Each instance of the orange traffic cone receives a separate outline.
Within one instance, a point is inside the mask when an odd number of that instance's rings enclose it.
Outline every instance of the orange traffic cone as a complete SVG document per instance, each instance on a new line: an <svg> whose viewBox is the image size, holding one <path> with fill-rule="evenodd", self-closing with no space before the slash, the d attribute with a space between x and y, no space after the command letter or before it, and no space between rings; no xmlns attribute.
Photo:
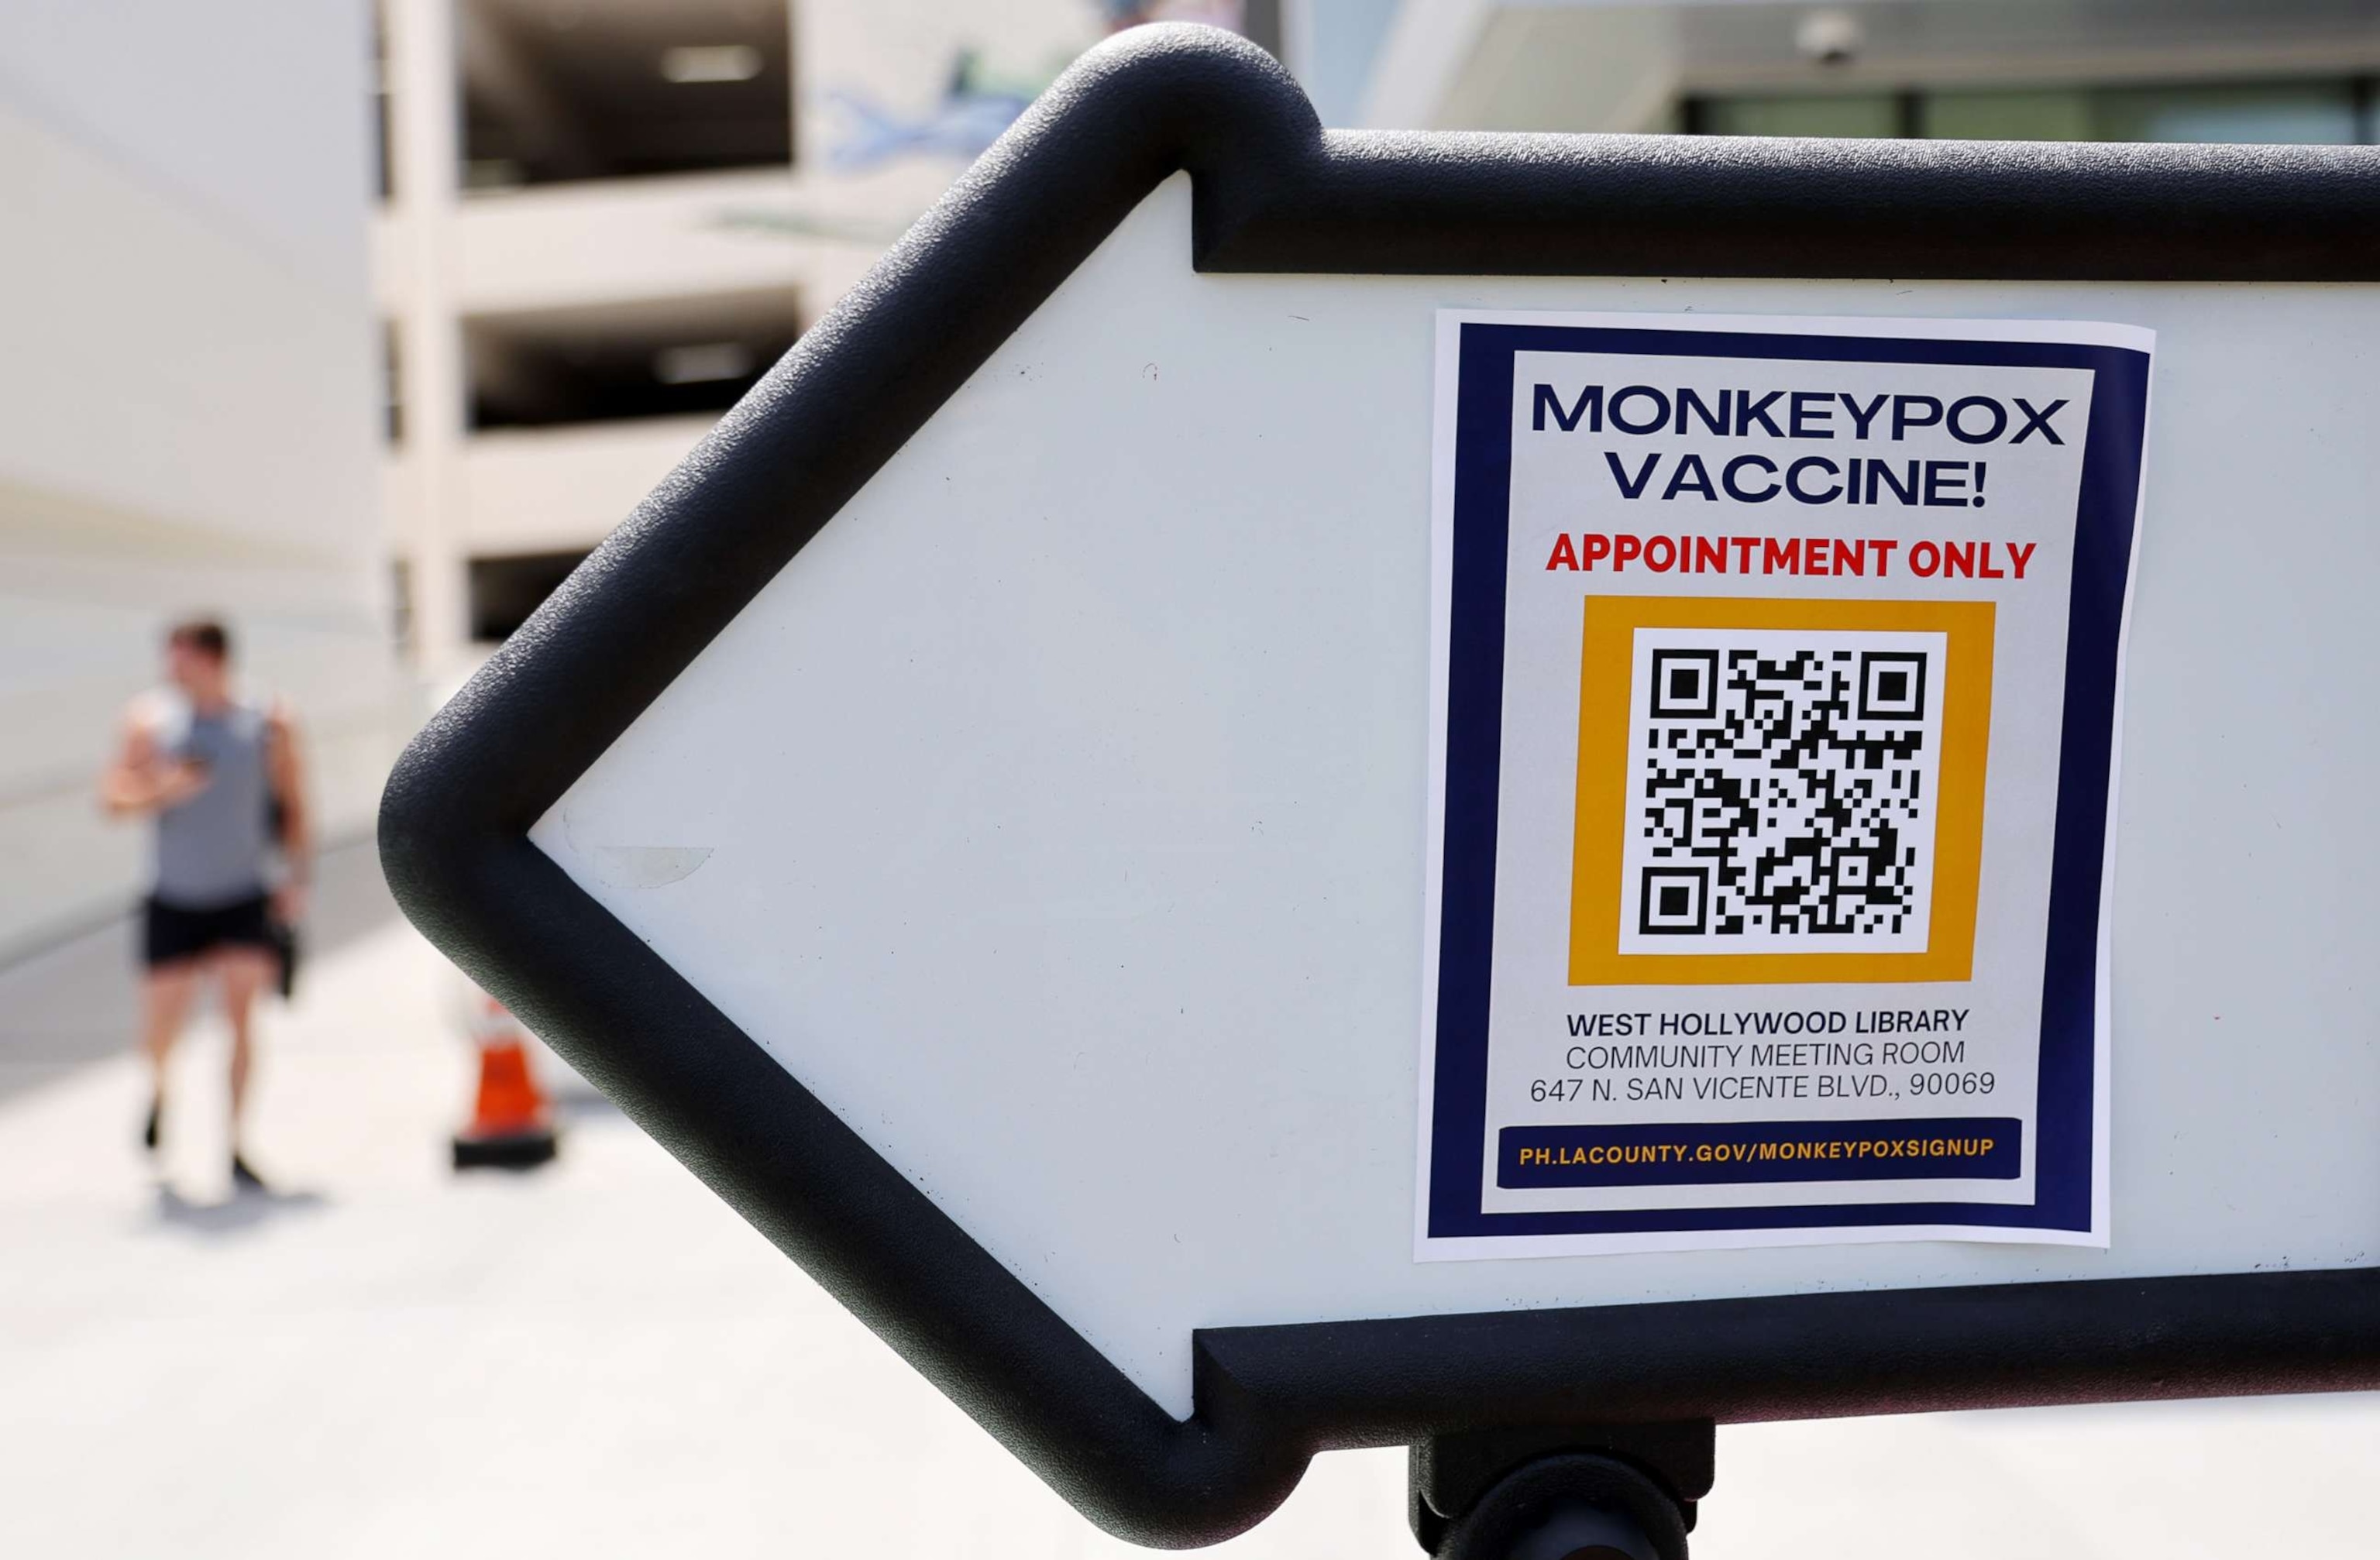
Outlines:
<svg viewBox="0 0 2380 1560"><path fill-rule="evenodd" d="M487 1010L476 1025L480 1074L471 1122L453 1139L453 1163L455 1169L487 1167L521 1169L542 1164L556 1156L557 1142L547 1100L533 1080L527 1049L517 1027L498 1003L482 996Z"/></svg>

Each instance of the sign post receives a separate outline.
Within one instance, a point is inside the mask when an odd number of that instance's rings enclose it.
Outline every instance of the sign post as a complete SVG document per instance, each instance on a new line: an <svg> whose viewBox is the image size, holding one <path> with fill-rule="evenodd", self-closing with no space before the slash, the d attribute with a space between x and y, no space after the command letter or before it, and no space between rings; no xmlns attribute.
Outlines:
<svg viewBox="0 0 2380 1560"><path fill-rule="evenodd" d="M1260 1520L1322 1448L1413 1445L1415 1533L1433 1554L1682 1555L1718 1421L2380 1385L2380 1073L2363 983L2380 818L2364 803L2380 448L2364 430L2380 295L2380 154L2368 151L1349 135L1328 131L1270 59L1220 32L1160 27L1088 54L806 338L415 741L388 787L382 853L401 904L435 942L1093 1521L1152 1545L1210 1543Z"/></svg>

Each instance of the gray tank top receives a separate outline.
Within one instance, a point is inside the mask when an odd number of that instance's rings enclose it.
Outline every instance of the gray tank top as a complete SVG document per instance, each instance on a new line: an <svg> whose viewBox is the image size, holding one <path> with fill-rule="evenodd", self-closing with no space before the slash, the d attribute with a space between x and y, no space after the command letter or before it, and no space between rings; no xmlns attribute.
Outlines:
<svg viewBox="0 0 2380 1560"><path fill-rule="evenodd" d="M178 908L199 910L219 908L264 894L273 843L267 760L268 718L257 705L236 702L218 713L201 715L183 704L156 733L161 749L168 755L205 765L210 783L194 796L156 815L152 892L159 901Z"/></svg>

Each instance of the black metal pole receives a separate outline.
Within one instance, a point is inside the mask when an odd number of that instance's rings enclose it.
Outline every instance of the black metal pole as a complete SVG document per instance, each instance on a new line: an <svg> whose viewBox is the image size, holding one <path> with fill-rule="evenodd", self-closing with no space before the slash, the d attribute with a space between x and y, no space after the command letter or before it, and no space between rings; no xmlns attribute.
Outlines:
<svg viewBox="0 0 2380 1560"><path fill-rule="evenodd" d="M1672 1424L1536 1427L1442 1436L1414 1446L1410 1462L1409 1515L1416 1539L1437 1560L1685 1560L1697 1502L1712 1483L1716 1427L1704 1421Z"/></svg>

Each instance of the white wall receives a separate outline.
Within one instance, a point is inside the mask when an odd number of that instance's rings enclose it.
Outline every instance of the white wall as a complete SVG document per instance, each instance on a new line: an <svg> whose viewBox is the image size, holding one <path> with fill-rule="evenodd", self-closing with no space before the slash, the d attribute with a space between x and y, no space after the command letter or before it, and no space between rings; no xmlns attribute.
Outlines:
<svg viewBox="0 0 2380 1560"><path fill-rule="evenodd" d="M146 186L246 236L286 265L335 290L351 287L364 241L354 214L370 175L370 23L364 0L9 0L0 7L0 100L39 117L133 174Z"/></svg>
<svg viewBox="0 0 2380 1560"><path fill-rule="evenodd" d="M9 231L0 253L0 957L127 904L140 885L140 831L103 823L91 794L124 701L153 678L159 631L174 616L203 609L230 620L252 681L292 697L306 723L329 829L364 829L398 731L375 475L376 357L368 307L364 215L369 190L369 41L363 0L20 0L0 9L0 190Z"/></svg>
<svg viewBox="0 0 2380 1560"><path fill-rule="evenodd" d="M1545 11L1507 7L1492 10L1427 122L1437 127L1464 129L1627 133L1665 128L1679 90L1681 65L1678 17L1673 7L1596 6Z"/></svg>

